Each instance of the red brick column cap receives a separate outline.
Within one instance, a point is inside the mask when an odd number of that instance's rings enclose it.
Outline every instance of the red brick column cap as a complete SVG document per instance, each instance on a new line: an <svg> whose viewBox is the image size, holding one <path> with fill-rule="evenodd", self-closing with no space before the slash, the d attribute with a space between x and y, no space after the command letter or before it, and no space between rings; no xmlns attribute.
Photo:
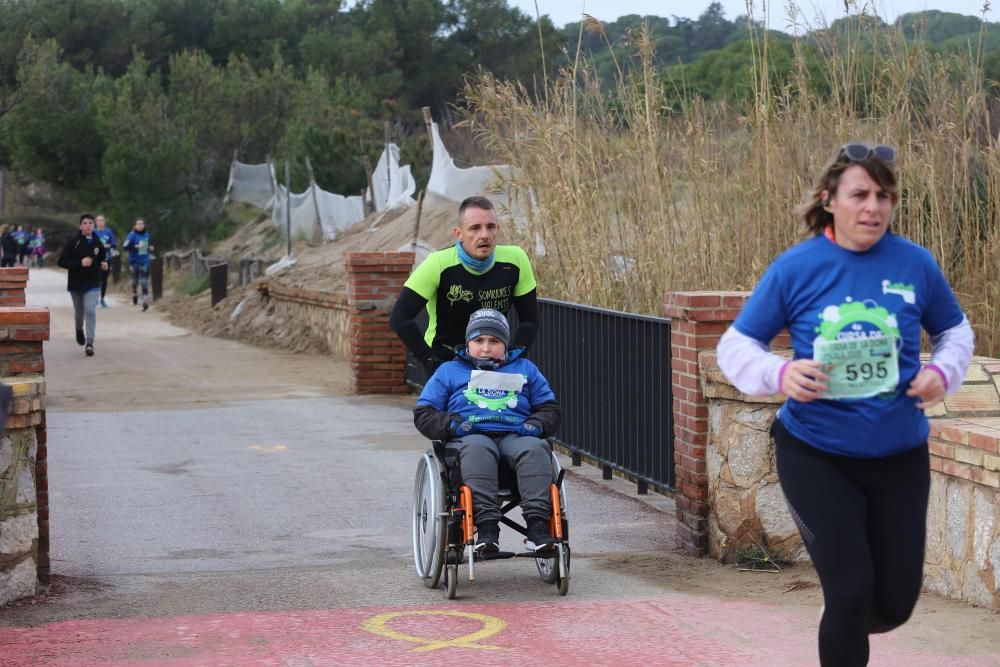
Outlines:
<svg viewBox="0 0 1000 667"><path fill-rule="evenodd" d="M344 254L345 266L349 269L363 267L367 270L376 270L383 267L389 272L396 272L402 270L407 270L412 266L415 259L415 253L411 252L352 252Z"/></svg>
<svg viewBox="0 0 1000 667"><path fill-rule="evenodd" d="M10 308L0 308L0 325L48 325L50 322L50 314L48 308L26 307L14 307Z"/></svg>
<svg viewBox="0 0 1000 667"><path fill-rule="evenodd" d="M666 317L699 322L734 321L751 293L740 291L691 291L689 292L668 292L664 298L664 313Z"/></svg>

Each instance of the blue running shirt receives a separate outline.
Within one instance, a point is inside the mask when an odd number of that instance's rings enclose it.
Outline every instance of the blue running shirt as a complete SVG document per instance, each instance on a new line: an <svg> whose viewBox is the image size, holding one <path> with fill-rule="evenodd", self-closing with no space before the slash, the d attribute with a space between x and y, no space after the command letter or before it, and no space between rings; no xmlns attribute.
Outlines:
<svg viewBox="0 0 1000 667"><path fill-rule="evenodd" d="M889 456L923 445L930 430L925 414L905 392L920 368L921 327L932 337L960 324L965 317L941 270L928 250L893 233L888 233L867 252L850 251L820 235L796 245L778 257L767 270L733 325L739 332L766 345L786 326L791 335L795 359L812 358L815 339L840 340L852 338L891 336L898 339L899 382L895 389L866 399L816 400L805 403L788 398L777 416L792 435L826 452L860 458Z"/></svg>

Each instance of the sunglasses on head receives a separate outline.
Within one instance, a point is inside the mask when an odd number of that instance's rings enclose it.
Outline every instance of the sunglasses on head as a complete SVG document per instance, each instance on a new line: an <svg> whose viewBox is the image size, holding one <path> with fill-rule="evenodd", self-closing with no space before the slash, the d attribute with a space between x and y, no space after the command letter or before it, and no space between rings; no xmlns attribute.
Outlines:
<svg viewBox="0 0 1000 667"><path fill-rule="evenodd" d="M888 164L894 164L896 159L896 151L893 147L886 145L877 145L872 147L866 144L858 143L849 143L842 146L840 150L840 155L845 157L852 162L861 162L874 155L878 159Z"/></svg>

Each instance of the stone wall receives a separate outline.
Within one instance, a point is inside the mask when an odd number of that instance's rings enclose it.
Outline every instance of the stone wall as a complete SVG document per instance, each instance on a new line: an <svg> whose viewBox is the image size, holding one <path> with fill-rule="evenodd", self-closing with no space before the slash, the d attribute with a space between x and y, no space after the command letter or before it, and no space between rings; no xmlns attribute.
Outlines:
<svg viewBox="0 0 1000 667"><path fill-rule="evenodd" d="M950 597L1000 610L1000 361L975 357L962 389L932 410L930 446L932 474L925 567L925 587ZM739 551L760 542L779 557L792 560L809 558L787 507L777 476L769 427L783 397L748 398L733 387L718 369L713 351L699 354L699 370L708 407L708 430L706 448L708 552L714 558L731 562Z"/></svg>
<svg viewBox="0 0 1000 667"><path fill-rule="evenodd" d="M305 321L311 331L326 341L332 355L350 361L352 376L352 390L356 393L404 393L409 390L404 380L406 349L388 324L389 315L399 293L413 266L414 252L356 252L344 254L347 276L347 293L337 293L283 284L277 279L262 280L259 290L275 302L276 312Z"/></svg>
<svg viewBox="0 0 1000 667"><path fill-rule="evenodd" d="M15 399L8 419L6 431L0 439L0 606L16 599L34 595L40 582L39 571L44 565L47 579L48 558L47 541L47 494L40 496L36 476L39 448L37 427L43 424L44 381L41 376L24 376L19 378L4 378L4 382L14 389ZM44 518L46 544L40 546L40 526Z"/></svg>
<svg viewBox="0 0 1000 667"><path fill-rule="evenodd" d="M305 322L311 333L326 341L330 354L336 358L347 360L350 354L349 319L350 309L346 293L326 291L284 284L275 278L263 282L260 291L274 300L276 313L280 316L293 318Z"/></svg>

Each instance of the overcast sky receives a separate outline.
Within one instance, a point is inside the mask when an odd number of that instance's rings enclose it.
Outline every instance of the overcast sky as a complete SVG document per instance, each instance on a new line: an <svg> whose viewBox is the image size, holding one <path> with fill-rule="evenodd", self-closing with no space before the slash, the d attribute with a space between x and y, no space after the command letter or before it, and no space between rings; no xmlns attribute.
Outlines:
<svg viewBox="0 0 1000 667"><path fill-rule="evenodd" d="M632 14L697 18L709 4L709 0L536 0L540 14L548 14L556 26L561 27L568 23L579 20L582 11L602 21L611 22L623 15ZM876 4L878 14L890 22L900 14L931 9L976 16L980 16L983 0L887 0ZM817 25L817 15L824 14L828 23L844 16L844 0L803 0L795 3L810 24ZM771 3L770 27L789 32L784 1ZM747 13L747 3L742 0L721 0L726 18L731 20ZM508 4L517 7L530 16L535 17L535 0L508 0ZM988 22L1000 22L1000 2L994 1L997 7L984 16ZM763 19L763 12L761 0L753 0L752 16Z"/></svg>

